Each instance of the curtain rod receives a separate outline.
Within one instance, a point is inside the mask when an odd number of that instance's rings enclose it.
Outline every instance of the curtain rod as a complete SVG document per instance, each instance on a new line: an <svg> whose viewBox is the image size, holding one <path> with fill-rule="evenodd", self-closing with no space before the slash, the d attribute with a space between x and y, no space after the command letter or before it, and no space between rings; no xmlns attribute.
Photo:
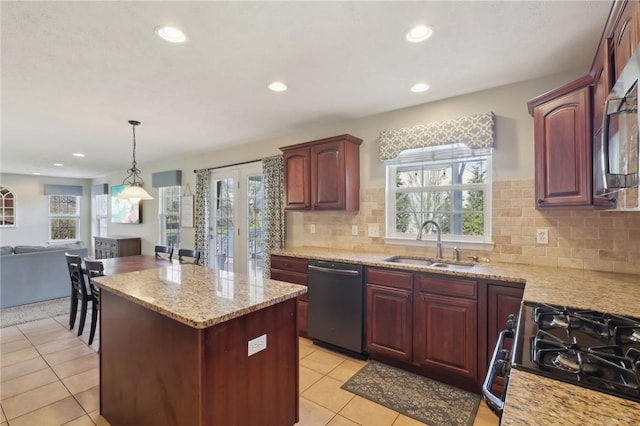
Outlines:
<svg viewBox="0 0 640 426"><path fill-rule="evenodd" d="M235 163L226 165L213 167L207 168L204 170L212 170L229 167L247 164L258 162L262 162L262 159L257 159L259 160L254 160L242 162ZM197 173L198 170L194 169L192 172Z"/></svg>

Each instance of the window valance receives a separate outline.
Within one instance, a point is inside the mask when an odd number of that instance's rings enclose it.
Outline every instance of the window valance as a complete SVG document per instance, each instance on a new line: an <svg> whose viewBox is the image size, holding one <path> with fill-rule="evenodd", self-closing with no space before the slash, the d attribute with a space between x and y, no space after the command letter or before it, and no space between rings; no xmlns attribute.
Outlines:
<svg viewBox="0 0 640 426"><path fill-rule="evenodd" d="M462 142L472 149L493 147L495 139L495 115L490 112L455 119L410 127L380 132L380 161L395 159L404 150L442 145L448 145Z"/></svg>
<svg viewBox="0 0 640 426"><path fill-rule="evenodd" d="M158 172L152 174L152 187L157 188L172 186L181 186L182 170L173 170L171 171Z"/></svg>
<svg viewBox="0 0 640 426"><path fill-rule="evenodd" d="M83 194L83 187L75 185L56 185L44 184L44 195L59 195L82 196Z"/></svg>

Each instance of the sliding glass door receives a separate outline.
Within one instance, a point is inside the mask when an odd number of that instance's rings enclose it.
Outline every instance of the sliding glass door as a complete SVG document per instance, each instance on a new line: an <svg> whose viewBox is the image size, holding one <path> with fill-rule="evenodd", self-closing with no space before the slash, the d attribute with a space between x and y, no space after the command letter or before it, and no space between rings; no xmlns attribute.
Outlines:
<svg viewBox="0 0 640 426"><path fill-rule="evenodd" d="M211 172L210 180L211 184L210 192L212 198L211 207L212 241L210 251L210 267L227 271L262 276L262 271L264 254L263 191L261 163L252 163L241 167L215 170Z"/></svg>

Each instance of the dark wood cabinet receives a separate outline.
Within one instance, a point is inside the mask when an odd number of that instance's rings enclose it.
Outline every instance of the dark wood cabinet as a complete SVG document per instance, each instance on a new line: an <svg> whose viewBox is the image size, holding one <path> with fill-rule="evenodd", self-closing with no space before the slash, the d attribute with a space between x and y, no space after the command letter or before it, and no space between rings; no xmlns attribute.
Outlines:
<svg viewBox="0 0 640 426"><path fill-rule="evenodd" d="M536 208L567 206L583 206L592 204L592 196L591 115L590 88L591 76L587 76L551 93L549 93L528 102L533 111L534 123Z"/></svg>
<svg viewBox="0 0 640 426"><path fill-rule="evenodd" d="M438 377L452 375L475 382L478 375L478 336L477 281L448 278L419 274L417 278L418 286L418 296L415 303L414 342L414 361L419 365L429 368Z"/></svg>
<svg viewBox="0 0 640 426"><path fill-rule="evenodd" d="M102 259L140 255L141 253L141 239L136 237L118 236L112 236L108 237L94 237L95 245L95 259Z"/></svg>
<svg viewBox="0 0 640 426"><path fill-rule="evenodd" d="M639 42L638 29L638 1L625 1L620 4L621 9L614 27L611 39L612 45L614 81L618 78Z"/></svg>
<svg viewBox="0 0 640 426"><path fill-rule="evenodd" d="M289 282L307 286L308 284L308 261L307 259L275 255L271 255L271 279ZM309 337L308 332L308 310L309 304L308 299L308 295L306 294L297 297L297 319L299 334L304 337Z"/></svg>
<svg viewBox="0 0 640 426"><path fill-rule="evenodd" d="M283 152L283 156L285 183L285 210L338 210L355 211L359 210L359 181L360 177L359 156L359 147L363 140L349 135L343 135L280 148Z"/></svg>

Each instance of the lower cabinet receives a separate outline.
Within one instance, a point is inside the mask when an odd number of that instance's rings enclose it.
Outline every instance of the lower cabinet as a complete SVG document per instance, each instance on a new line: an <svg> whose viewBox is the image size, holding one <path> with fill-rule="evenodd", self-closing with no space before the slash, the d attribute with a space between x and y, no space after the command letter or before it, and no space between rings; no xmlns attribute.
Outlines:
<svg viewBox="0 0 640 426"><path fill-rule="evenodd" d="M386 270L368 267L366 277L366 342L367 350L371 353L377 353L397 360L411 362L413 357L413 274L408 272Z"/></svg>
<svg viewBox="0 0 640 426"><path fill-rule="evenodd" d="M271 255L271 273L270 278L276 280L284 281L307 286L308 284L308 260L306 259L285 256ZM308 332L308 296L305 294L297 298L297 321L300 336L309 337Z"/></svg>

